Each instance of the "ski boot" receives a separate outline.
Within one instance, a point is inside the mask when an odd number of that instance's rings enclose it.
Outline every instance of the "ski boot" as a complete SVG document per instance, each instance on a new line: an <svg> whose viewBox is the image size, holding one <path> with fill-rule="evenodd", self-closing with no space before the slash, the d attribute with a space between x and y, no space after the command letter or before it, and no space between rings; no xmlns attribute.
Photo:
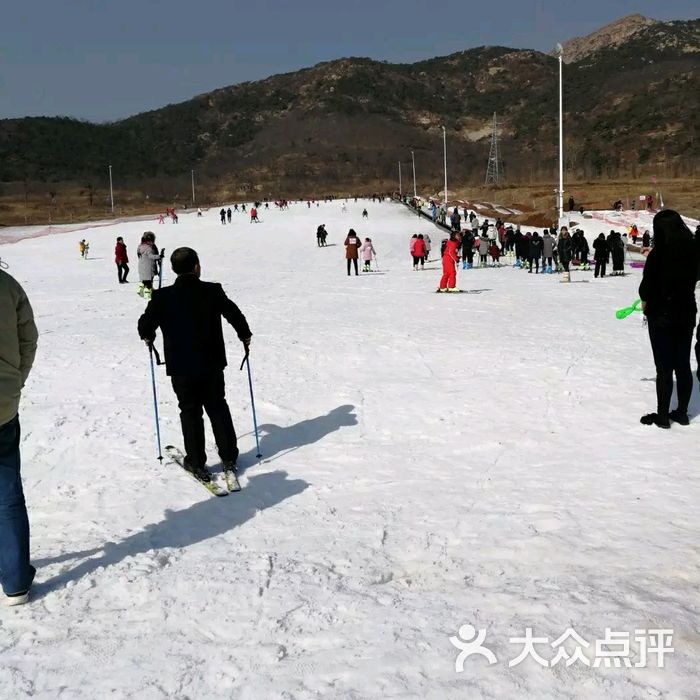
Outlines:
<svg viewBox="0 0 700 700"><path fill-rule="evenodd" d="M152 289L146 288L145 288L142 295L145 300L150 301L152 298Z"/></svg>
<svg viewBox="0 0 700 700"><path fill-rule="evenodd" d="M467 262L463 262L462 268L463 270L467 270L468 268L468 264Z"/></svg>
<svg viewBox="0 0 700 700"><path fill-rule="evenodd" d="M143 283L139 283L139 285L137 287L136 291L139 296L143 297L144 295L145 285L144 287Z"/></svg>

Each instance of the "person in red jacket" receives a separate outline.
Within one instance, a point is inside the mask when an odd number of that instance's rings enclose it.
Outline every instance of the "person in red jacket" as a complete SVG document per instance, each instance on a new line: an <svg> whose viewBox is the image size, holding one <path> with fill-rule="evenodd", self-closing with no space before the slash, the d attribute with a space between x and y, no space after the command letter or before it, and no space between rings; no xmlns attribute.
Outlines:
<svg viewBox="0 0 700 700"><path fill-rule="evenodd" d="M417 238L411 240L411 252L414 264L413 269L418 271L420 263L420 270L424 269L424 264L427 254L427 250L424 238L422 234L418 234Z"/></svg>
<svg viewBox="0 0 700 700"><path fill-rule="evenodd" d="M129 272L127 249L122 237L118 237L116 240L115 253L115 261L117 268L119 284L128 283L127 276Z"/></svg>
<svg viewBox="0 0 700 700"><path fill-rule="evenodd" d="M452 292L456 291L456 265L458 261L458 256L457 251L461 243L461 235L457 232L452 231L450 235L450 238L446 244L442 259L443 269L443 274L437 292Z"/></svg>

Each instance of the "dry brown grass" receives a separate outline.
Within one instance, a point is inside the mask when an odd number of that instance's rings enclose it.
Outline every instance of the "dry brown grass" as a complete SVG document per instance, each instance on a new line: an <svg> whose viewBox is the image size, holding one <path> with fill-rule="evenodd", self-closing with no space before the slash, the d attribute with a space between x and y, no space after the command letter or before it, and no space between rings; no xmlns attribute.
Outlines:
<svg viewBox="0 0 700 700"><path fill-rule="evenodd" d="M102 189L94 194L92 207L84 189L71 185L47 185L37 186L30 194L6 192L0 196L0 225L45 225L51 223L76 223L112 217L108 194ZM661 192L665 206L677 209L685 215L700 218L700 188L697 179L668 179L653 185L647 181L625 180L565 183L565 205L570 194L574 196L577 208L582 205L585 209L609 209L615 200L620 199L627 205L637 195ZM450 190L454 198L476 202L489 202L522 211L522 216L512 217L516 222L536 226L544 226L553 223L555 214L555 182L546 182L537 184L520 185L516 184L499 187L467 186ZM187 202L183 198L168 201L165 197L147 199L141 191L115 191L115 217L121 217L151 214L156 215L167 207L182 209ZM218 205L223 201L249 200L261 194L227 195L218 189L210 189L198 188L197 195L200 206ZM356 186L336 186L333 190L341 196L357 190ZM383 183L373 182L362 187L366 192L381 191ZM306 192L309 197L322 197L326 192ZM496 218L498 212L491 210L482 210L485 215ZM57 193L52 201L50 192ZM287 196L298 196L298 192Z"/></svg>

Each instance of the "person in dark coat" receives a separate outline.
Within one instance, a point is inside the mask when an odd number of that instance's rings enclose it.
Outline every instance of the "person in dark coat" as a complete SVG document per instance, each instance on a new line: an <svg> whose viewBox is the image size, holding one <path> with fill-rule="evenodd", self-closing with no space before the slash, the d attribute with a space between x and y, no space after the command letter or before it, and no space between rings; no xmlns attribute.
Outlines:
<svg viewBox="0 0 700 700"><path fill-rule="evenodd" d="M693 385L690 357L692 340L697 310L695 298L695 288L698 272L697 250L689 230L678 213L672 210L664 210L654 216L653 227L655 244L647 258L639 291L643 311L647 319L649 335L656 368L657 411L641 417L642 424L670 428L670 420L686 426L689 421L687 413ZM669 411L675 373L678 403L676 409Z"/></svg>
<svg viewBox="0 0 700 700"><path fill-rule="evenodd" d="M362 244L361 240L354 230L355 229L350 229L344 243L346 249L347 275L350 276L351 272L351 265L354 266L355 275L359 276L358 267L359 250Z"/></svg>
<svg viewBox="0 0 700 700"><path fill-rule="evenodd" d="M529 267L528 272L532 273L533 261L535 264L535 269L537 275L539 272L539 262L542 255L542 239L537 232L534 232L529 243Z"/></svg>
<svg viewBox="0 0 700 700"><path fill-rule="evenodd" d="M645 230L645 231L642 237L642 247L644 248L648 248L650 247L651 239L650 234L648 230Z"/></svg>
<svg viewBox="0 0 700 700"><path fill-rule="evenodd" d="M474 247L474 242L475 240L471 229L466 229L462 237L461 250L461 254L463 269L470 269L473 267Z"/></svg>
<svg viewBox="0 0 700 700"><path fill-rule="evenodd" d="M236 435L225 395L224 369L227 364L221 321L222 317L234 328L247 354L252 335L245 317L236 305L226 295L221 284L201 281L201 268L197 253L189 247L175 249L170 259L173 271L178 275L174 284L154 291L152 299L138 322L139 336L151 346L156 338L156 331L159 327L163 335L166 370L178 399L185 452L184 467L206 482L212 480L206 466L205 438L202 412L203 408L209 417L220 457L225 467L233 469L239 454Z"/></svg>
<svg viewBox="0 0 700 700"><path fill-rule="evenodd" d="M612 256L613 270L613 275L624 275L625 242L619 232L615 232L613 231L608 241L608 245Z"/></svg>
<svg viewBox="0 0 700 700"><path fill-rule="evenodd" d="M562 265L564 271L568 273L572 257L572 244L568 229L565 225L561 228L557 246L557 250L560 264Z"/></svg>
<svg viewBox="0 0 700 700"><path fill-rule="evenodd" d="M594 277L604 277L609 254L608 245L604 233L600 233L593 243L595 264L595 268Z"/></svg>
<svg viewBox="0 0 700 700"><path fill-rule="evenodd" d="M226 223L226 211L223 207L220 211L220 215L221 223L224 224Z"/></svg>

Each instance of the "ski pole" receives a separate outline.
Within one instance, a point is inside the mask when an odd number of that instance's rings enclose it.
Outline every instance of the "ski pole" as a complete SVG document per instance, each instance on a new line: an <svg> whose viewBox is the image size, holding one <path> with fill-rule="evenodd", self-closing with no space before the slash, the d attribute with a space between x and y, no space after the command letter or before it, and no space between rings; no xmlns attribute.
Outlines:
<svg viewBox="0 0 700 700"><path fill-rule="evenodd" d="M252 378L249 359L249 352L246 348L246 352L240 368L242 370L244 365L247 365L247 369L251 402L253 420L257 451L256 458L259 459L262 457L260 450L258 430L252 382Z"/></svg>
<svg viewBox="0 0 700 700"><path fill-rule="evenodd" d="M163 458L162 456L158 407L156 389L154 365L154 352L155 352L158 364L161 364L160 359L157 353L154 349L152 343L148 343L150 362L150 367L152 382L152 386L154 405L154 410L158 455L157 459L162 463Z"/></svg>
<svg viewBox="0 0 700 700"><path fill-rule="evenodd" d="M162 286L162 282L163 264L163 258L165 250L166 249L162 249L161 252L161 256L159 264L159 290Z"/></svg>

